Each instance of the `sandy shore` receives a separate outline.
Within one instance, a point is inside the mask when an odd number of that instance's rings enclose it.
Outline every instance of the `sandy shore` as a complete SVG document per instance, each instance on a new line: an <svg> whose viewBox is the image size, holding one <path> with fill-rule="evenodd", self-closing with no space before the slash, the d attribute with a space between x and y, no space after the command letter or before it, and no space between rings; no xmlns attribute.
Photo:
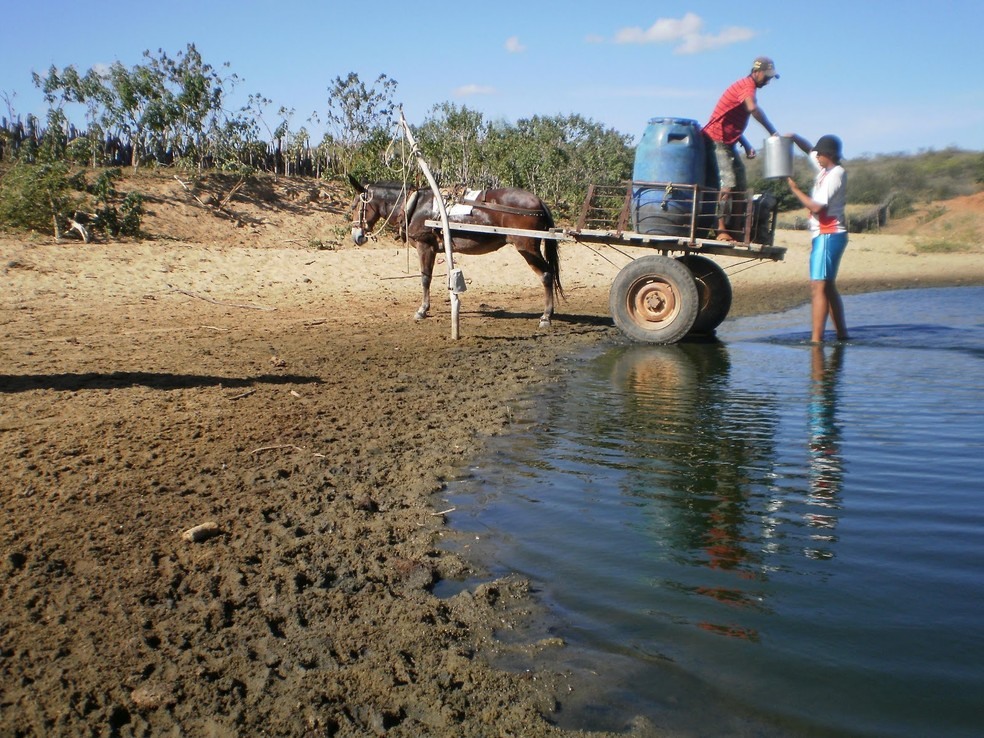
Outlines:
<svg viewBox="0 0 984 738"><path fill-rule="evenodd" d="M462 575L465 565L439 546L454 513L439 514L439 492L489 436L509 432L530 393L570 357L590 347L624 340L607 316L607 290L627 255L568 244L561 253L567 297L551 330L539 331L540 289L513 249L459 261L470 287L463 297L461 339L452 342L446 302L435 289L435 317L420 324L411 319L419 297L416 269L403 247L387 240L368 248L327 251L284 245L271 236L253 246L179 242L82 245L0 240L3 288L0 304L0 472L5 527L0 564L0 735L561 736L549 720L577 684L568 674L542 669L516 674L492 669L485 656L509 648L530 656L559 642L504 645L494 637L501 629L518 629L537 607L523 580L508 577L441 601L430 593L436 580ZM984 254L917 255L904 236L852 236L840 278L844 293L938 285L984 284ZM780 263L721 263L731 275L735 297L732 316L779 311L807 300L807 234L779 233L788 257ZM643 721L628 727L635 736L659 734ZM182 534L207 523L199 539Z"/></svg>

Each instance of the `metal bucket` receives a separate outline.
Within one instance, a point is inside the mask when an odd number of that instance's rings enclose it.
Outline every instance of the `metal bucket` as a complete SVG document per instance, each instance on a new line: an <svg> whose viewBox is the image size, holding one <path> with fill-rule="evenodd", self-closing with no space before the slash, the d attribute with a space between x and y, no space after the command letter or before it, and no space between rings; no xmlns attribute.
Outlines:
<svg viewBox="0 0 984 738"><path fill-rule="evenodd" d="M793 149L793 138L788 136L773 135L765 140L763 146L763 177L767 179L788 177L792 175Z"/></svg>

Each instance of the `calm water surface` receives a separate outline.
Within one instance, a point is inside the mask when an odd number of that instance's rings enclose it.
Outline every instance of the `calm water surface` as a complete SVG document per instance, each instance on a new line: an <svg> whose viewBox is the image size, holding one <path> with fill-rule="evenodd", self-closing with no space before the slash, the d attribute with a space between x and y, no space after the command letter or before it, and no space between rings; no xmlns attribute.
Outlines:
<svg viewBox="0 0 984 738"><path fill-rule="evenodd" d="M567 727L621 729L640 713L662 728L687 735L815 735L972 736L984 730L984 358L984 288L888 292L846 299L853 339L845 345L808 346L808 310L726 322L716 343L617 347L584 362L535 410L536 421L499 441L450 492L458 547L496 575L514 571L530 578L551 613L546 627L569 644L547 656L550 668L577 673L588 681L565 701L559 720Z"/></svg>

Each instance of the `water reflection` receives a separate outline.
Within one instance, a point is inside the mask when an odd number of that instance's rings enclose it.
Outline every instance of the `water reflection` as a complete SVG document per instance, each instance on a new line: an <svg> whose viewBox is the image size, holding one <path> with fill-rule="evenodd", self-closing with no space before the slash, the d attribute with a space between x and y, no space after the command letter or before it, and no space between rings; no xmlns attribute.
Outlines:
<svg viewBox="0 0 984 738"><path fill-rule="evenodd" d="M809 510L805 516L808 525L817 530L809 536L813 544L804 551L809 558L822 559L832 558L834 554L832 545L836 540L837 512L841 506L841 493L844 477L844 468L841 447L842 436L838 415L838 384L843 365L844 348L842 344L833 344L829 356L825 353L826 345L811 346L811 386L809 408L809 445L810 455L808 505L822 510Z"/></svg>
<svg viewBox="0 0 984 738"><path fill-rule="evenodd" d="M808 346L800 333L776 332L777 315L755 333L723 344L619 347L582 364L537 404L531 431L500 436L452 495L462 547L495 576L514 571L530 579L553 614L545 625L569 647L536 655L537 660L556 659L555 668L600 675L565 699L560 719L569 728L624 729L627 718L642 712L686 735L979 735L984 647L979 626L984 519L978 487L982 439L980 288L965 297L920 299L932 329L880 324L886 315L909 315L915 293L870 297L869 318L852 306L859 325L851 345ZM772 733L728 723L732 712L768 723ZM789 315L790 331L803 325L802 315Z"/></svg>
<svg viewBox="0 0 984 738"><path fill-rule="evenodd" d="M631 430L629 454L658 461L662 472L654 477L644 466L626 478L624 493L658 507L661 514L652 516L660 549L683 569L671 568L674 578L660 578L656 585L689 597L705 597L727 608L701 609L688 620L703 630L753 641L760 639L758 630L726 616L732 609L768 611L761 583L768 577L761 536L766 517L761 491L768 486L773 469L776 405L768 394L737 390L730 381L730 361L727 347L721 343L629 348L617 356L611 374L617 395L625 402L619 413ZM694 566L706 568L711 576L694 576Z"/></svg>

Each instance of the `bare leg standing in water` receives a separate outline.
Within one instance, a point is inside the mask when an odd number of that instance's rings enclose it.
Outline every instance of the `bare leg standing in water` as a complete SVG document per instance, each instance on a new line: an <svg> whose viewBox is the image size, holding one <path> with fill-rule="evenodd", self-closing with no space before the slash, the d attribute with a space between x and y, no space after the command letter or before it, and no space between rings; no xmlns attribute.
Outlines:
<svg viewBox="0 0 984 738"><path fill-rule="evenodd" d="M847 340L849 336L847 329L842 300L834 280L811 280L812 328L811 342L816 343L822 342L828 314L833 325L838 340Z"/></svg>
<svg viewBox="0 0 984 738"><path fill-rule="evenodd" d="M818 343L823 341L827 318L831 319L838 340L849 339L842 300L835 282L841 258L847 246L848 238L845 215L847 174L841 163L841 142L836 136L824 135L813 147L801 136L790 134L796 144L807 154L816 174L811 195L806 195L791 176L787 180L793 194L810 213L810 228L812 236L810 263L812 319L811 324L811 342Z"/></svg>

